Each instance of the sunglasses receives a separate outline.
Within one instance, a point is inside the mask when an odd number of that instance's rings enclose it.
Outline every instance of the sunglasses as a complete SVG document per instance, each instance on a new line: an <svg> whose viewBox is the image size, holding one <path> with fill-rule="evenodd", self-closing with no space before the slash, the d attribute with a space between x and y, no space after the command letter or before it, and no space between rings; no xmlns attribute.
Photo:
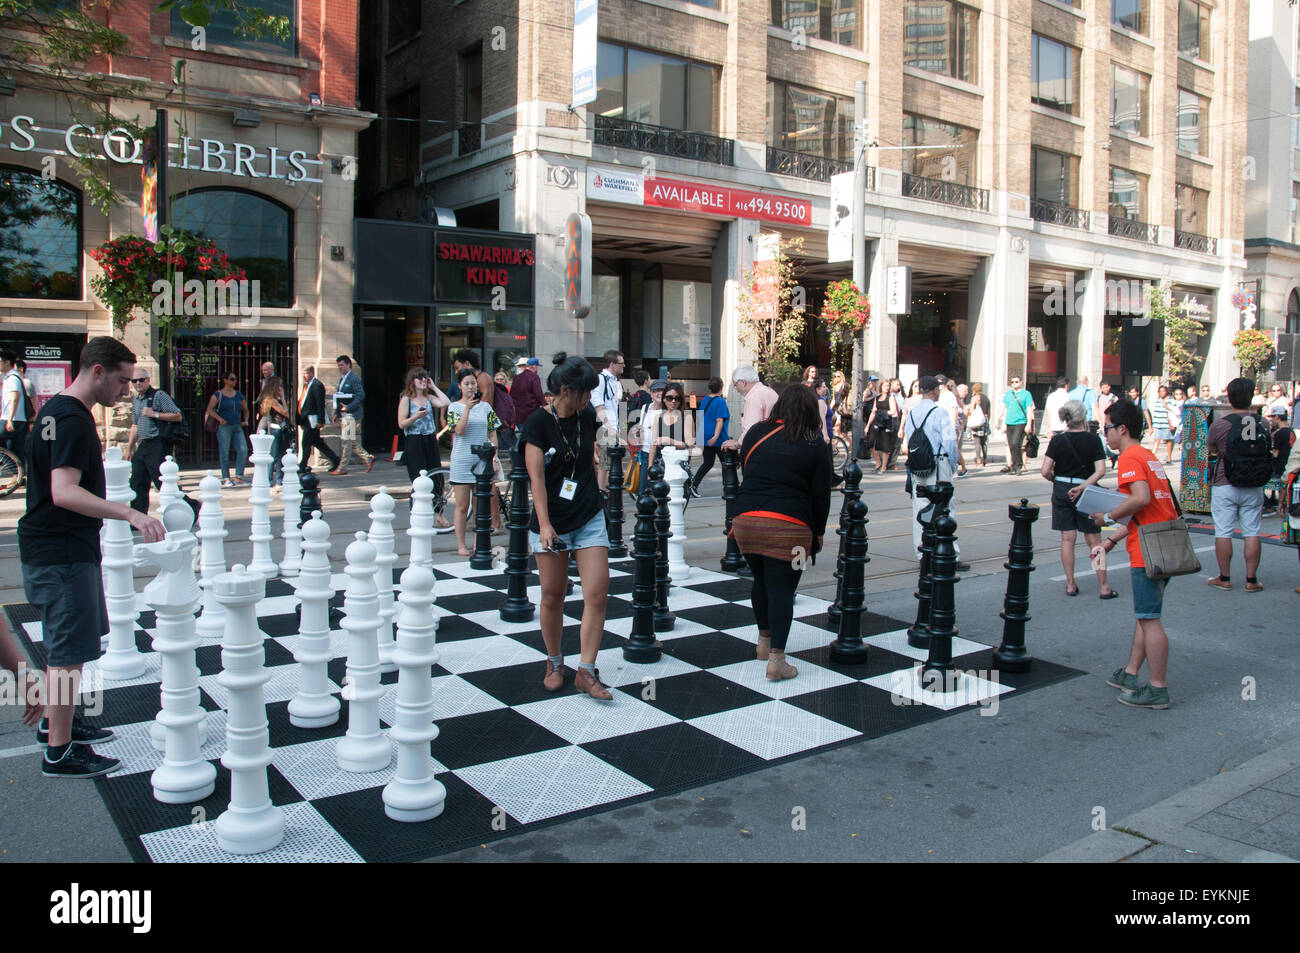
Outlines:
<svg viewBox="0 0 1300 953"><path fill-rule="evenodd" d="M238 379L236 376L232 375L226 378L227 381L237 381Z"/></svg>
<svg viewBox="0 0 1300 953"><path fill-rule="evenodd" d="M149 379L146 377L137 377L135 378L131 378L131 383L142 383L147 381Z"/></svg>
<svg viewBox="0 0 1300 953"><path fill-rule="evenodd" d="M665 402L670 401L679 401L682 399L680 395L666 395L663 399Z"/></svg>

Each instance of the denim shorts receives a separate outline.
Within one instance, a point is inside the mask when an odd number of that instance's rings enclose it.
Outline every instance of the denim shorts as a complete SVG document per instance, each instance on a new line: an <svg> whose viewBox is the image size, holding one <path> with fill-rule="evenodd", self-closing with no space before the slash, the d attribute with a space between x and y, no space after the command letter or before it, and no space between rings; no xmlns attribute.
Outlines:
<svg viewBox="0 0 1300 953"><path fill-rule="evenodd" d="M109 626L100 565L93 563L75 563L66 565L22 565L25 594L29 602L41 611L42 639L47 651L47 666L72 666L99 659L101 655L101 637L108 633Z"/></svg>
<svg viewBox="0 0 1300 953"><path fill-rule="evenodd" d="M562 542L567 552L593 547L609 548L610 544L603 510L598 510L594 516L584 525L570 532L557 534L557 541ZM548 551L541 547L540 534L529 531L529 551L533 553L543 553Z"/></svg>
<svg viewBox="0 0 1300 953"><path fill-rule="evenodd" d="M1148 577L1144 568L1132 567L1131 572L1131 581L1135 618L1139 620L1161 618L1164 592L1168 580L1156 580Z"/></svg>

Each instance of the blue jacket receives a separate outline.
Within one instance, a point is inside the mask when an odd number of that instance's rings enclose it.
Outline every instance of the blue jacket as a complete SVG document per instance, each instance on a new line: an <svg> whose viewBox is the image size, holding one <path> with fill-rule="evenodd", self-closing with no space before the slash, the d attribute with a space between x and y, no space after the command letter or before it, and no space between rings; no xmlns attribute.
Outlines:
<svg viewBox="0 0 1300 953"><path fill-rule="evenodd" d="M340 413L347 413L358 421L363 419L365 392L361 380L354 371L350 371L340 379L334 398L336 411Z"/></svg>

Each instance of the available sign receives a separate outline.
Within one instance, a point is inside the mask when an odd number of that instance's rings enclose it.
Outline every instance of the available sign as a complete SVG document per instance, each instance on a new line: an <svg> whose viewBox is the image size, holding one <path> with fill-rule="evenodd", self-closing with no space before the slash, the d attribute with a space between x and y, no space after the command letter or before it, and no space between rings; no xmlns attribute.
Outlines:
<svg viewBox="0 0 1300 953"><path fill-rule="evenodd" d="M660 177L647 177L640 173L605 167L588 166L588 198L705 213L710 214L805 226L810 225L812 220L811 201L740 188L691 182Z"/></svg>

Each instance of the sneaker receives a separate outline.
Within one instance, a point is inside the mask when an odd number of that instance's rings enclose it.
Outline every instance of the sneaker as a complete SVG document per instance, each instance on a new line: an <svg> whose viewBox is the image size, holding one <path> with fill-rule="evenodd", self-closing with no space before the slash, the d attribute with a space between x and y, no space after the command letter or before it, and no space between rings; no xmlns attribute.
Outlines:
<svg viewBox="0 0 1300 953"><path fill-rule="evenodd" d="M1261 583L1255 582L1254 583L1247 581L1244 586L1244 590L1247 592L1259 592L1265 590Z"/></svg>
<svg viewBox="0 0 1300 953"><path fill-rule="evenodd" d="M1127 706L1162 710L1170 708L1171 700L1167 687L1156 688L1148 684L1133 692L1119 696L1116 700Z"/></svg>
<svg viewBox="0 0 1300 953"><path fill-rule="evenodd" d="M89 744L70 744L62 758L57 761L51 761L47 753L43 759L42 774L47 777L80 778L93 778L116 771L122 766L118 759L109 758L96 754Z"/></svg>
<svg viewBox="0 0 1300 953"><path fill-rule="evenodd" d="M1122 666L1106 680L1106 684L1111 687L1127 692L1136 692L1140 687L1139 676L1128 673L1125 667Z"/></svg>
<svg viewBox="0 0 1300 953"><path fill-rule="evenodd" d="M236 485L233 480L227 478L222 481L222 488L232 488Z"/></svg>
<svg viewBox="0 0 1300 953"><path fill-rule="evenodd" d="M71 743L76 744L86 744L109 741L115 737L114 732L108 729L96 727L89 724L79 715L74 715L71 731ZM48 719L42 718L39 723L37 730L37 743L42 746L48 746Z"/></svg>
<svg viewBox="0 0 1300 953"><path fill-rule="evenodd" d="M1209 578L1207 582L1210 587L1212 587L1227 591L1231 591L1233 589L1231 582L1225 582L1217 575Z"/></svg>
<svg viewBox="0 0 1300 953"><path fill-rule="evenodd" d="M603 700L612 700L613 696L606 687L600 682L598 669L593 673L580 667L576 672L574 686L578 692L587 694L596 699Z"/></svg>

